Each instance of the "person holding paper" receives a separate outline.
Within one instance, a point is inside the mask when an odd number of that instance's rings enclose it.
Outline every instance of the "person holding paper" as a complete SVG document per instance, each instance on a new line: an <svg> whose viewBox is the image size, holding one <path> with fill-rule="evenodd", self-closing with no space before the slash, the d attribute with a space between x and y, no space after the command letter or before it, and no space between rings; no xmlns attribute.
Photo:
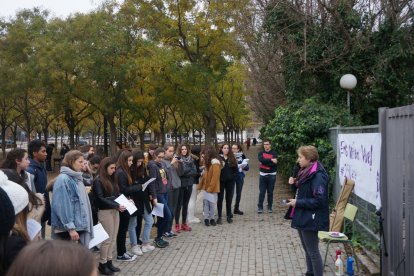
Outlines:
<svg viewBox="0 0 414 276"><path fill-rule="evenodd" d="M131 172L131 167L133 159L131 152L127 150L123 150L120 154L117 161L117 165L116 174L115 174L120 191L125 197L129 198L135 193L142 189L142 185L133 185L133 182ZM132 247L135 251L131 254L127 252L125 244L126 242L126 234L129 228L130 217L136 222L136 216L131 217L131 215L127 212L121 212L120 215L119 228L117 238L117 261L132 261L136 259L136 255L143 255L138 250L138 248Z"/></svg>
<svg viewBox="0 0 414 276"><path fill-rule="evenodd" d="M51 214L52 238L59 239L77 241L88 248L90 239L93 238L93 222L90 202L84 185L81 171L84 163L84 156L80 151L72 150L67 153L63 159L59 175L56 179L53 186L53 195L51 205Z"/></svg>
<svg viewBox="0 0 414 276"><path fill-rule="evenodd" d="M142 245L141 250L143 253L150 252L156 248L151 244L150 239L150 234L152 226L154 222L153 218L151 214L151 210L150 195L156 196L152 182L148 184L148 185L144 191L141 190L133 195L133 199L138 210L137 213L137 224L133 233L129 232L130 237L135 234L137 242L139 242L139 236L141 232L142 222L142 218L144 218L144 227L142 237ZM131 167L131 171L134 185L141 185L148 181L149 179L146 168L144 162L144 156L143 152L136 150L132 152L133 159L133 163Z"/></svg>
<svg viewBox="0 0 414 276"><path fill-rule="evenodd" d="M240 212L239 206L241 198L242 190L244 182L245 174L244 172L249 170L248 160L244 154L240 145L238 144L233 144L232 147L232 151L235 156L238 166L238 173L236 177L236 197L234 209L234 214L242 215L245 213L241 211Z"/></svg>
<svg viewBox="0 0 414 276"><path fill-rule="evenodd" d="M102 243L100 249L99 272L104 275L111 275L115 272L121 271L120 269L112 265L112 254L118 232L119 224L119 212L124 212L126 207L115 202L115 198L119 196L119 187L116 182L115 178L116 160L106 157L100 163L99 175L95 179L93 183L93 192L95 196L98 209L98 219L109 236L109 238Z"/></svg>
<svg viewBox="0 0 414 276"><path fill-rule="evenodd" d="M208 146L205 150L204 155L204 163L206 170L203 174L198 188L199 190L203 190L204 196L203 202L203 206L204 222L206 226L215 226L216 224L214 217L215 209L217 202L218 194L220 191L220 177L222 165L220 157L212 146Z"/></svg>
<svg viewBox="0 0 414 276"><path fill-rule="evenodd" d="M156 206L158 202L164 204L163 213L164 217L158 217L157 232L157 236L154 242L156 246L160 248L164 248L170 244L163 240L163 234L168 231L168 226L172 218L171 211L168 206L168 191L170 188L167 175L167 171L162 162L165 156L165 152L163 148L157 148L154 153L155 160L151 160L148 165L149 174L151 178L156 178L154 185L156 193L156 198L153 198L153 205Z"/></svg>

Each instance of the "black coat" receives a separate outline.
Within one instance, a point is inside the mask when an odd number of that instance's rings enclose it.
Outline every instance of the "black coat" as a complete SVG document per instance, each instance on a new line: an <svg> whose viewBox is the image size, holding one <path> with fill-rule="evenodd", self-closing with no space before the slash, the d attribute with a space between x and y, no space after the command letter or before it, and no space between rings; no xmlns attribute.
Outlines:
<svg viewBox="0 0 414 276"><path fill-rule="evenodd" d="M118 209L120 204L114 201L119 195L119 193L115 193L114 188L111 195L106 195L101 182L98 175L98 177L94 180L93 185L94 203L98 209L102 210L111 209Z"/></svg>
<svg viewBox="0 0 414 276"><path fill-rule="evenodd" d="M328 231L329 227L329 212L328 187L329 177L323 166L318 161L316 171L309 176L300 186L299 184L296 200L296 204L291 224L292 228L308 231Z"/></svg>

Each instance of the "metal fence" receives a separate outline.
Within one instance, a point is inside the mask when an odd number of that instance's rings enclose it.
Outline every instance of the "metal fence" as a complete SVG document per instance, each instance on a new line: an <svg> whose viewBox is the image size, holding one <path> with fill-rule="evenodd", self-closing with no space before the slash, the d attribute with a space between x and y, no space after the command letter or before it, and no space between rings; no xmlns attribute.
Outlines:
<svg viewBox="0 0 414 276"><path fill-rule="evenodd" d="M414 275L414 105L390 109L384 108L379 109L380 130L382 138L381 169L381 188L382 216L384 220L384 240L387 247L382 246L382 275Z"/></svg>

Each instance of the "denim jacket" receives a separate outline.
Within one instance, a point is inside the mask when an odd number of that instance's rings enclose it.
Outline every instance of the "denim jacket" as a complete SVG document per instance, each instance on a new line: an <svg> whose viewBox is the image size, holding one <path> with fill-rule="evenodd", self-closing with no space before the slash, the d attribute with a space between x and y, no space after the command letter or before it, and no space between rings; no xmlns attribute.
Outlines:
<svg viewBox="0 0 414 276"><path fill-rule="evenodd" d="M80 197L79 188L81 189L84 187L79 187L75 178L63 173L61 173L57 178L53 187L52 211L51 218L51 226L59 230L67 231L74 229L77 231L84 231L91 232L89 206L83 206L88 204L89 202L83 203Z"/></svg>

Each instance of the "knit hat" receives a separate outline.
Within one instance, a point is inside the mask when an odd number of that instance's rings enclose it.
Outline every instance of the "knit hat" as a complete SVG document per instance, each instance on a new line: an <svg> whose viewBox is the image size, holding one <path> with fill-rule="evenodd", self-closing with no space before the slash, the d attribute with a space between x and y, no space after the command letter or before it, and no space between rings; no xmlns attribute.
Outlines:
<svg viewBox="0 0 414 276"><path fill-rule="evenodd" d="M14 209L13 205L6 192L1 188L0 189L0 235L6 235L9 233L13 226L15 222L15 218Z"/></svg>
<svg viewBox="0 0 414 276"><path fill-rule="evenodd" d="M0 186L7 194L11 201L13 205L15 214L17 214L21 212L28 204L29 203L29 199L27 191L21 186L20 185L8 180L7 176L5 175L3 171L0 171Z"/></svg>

